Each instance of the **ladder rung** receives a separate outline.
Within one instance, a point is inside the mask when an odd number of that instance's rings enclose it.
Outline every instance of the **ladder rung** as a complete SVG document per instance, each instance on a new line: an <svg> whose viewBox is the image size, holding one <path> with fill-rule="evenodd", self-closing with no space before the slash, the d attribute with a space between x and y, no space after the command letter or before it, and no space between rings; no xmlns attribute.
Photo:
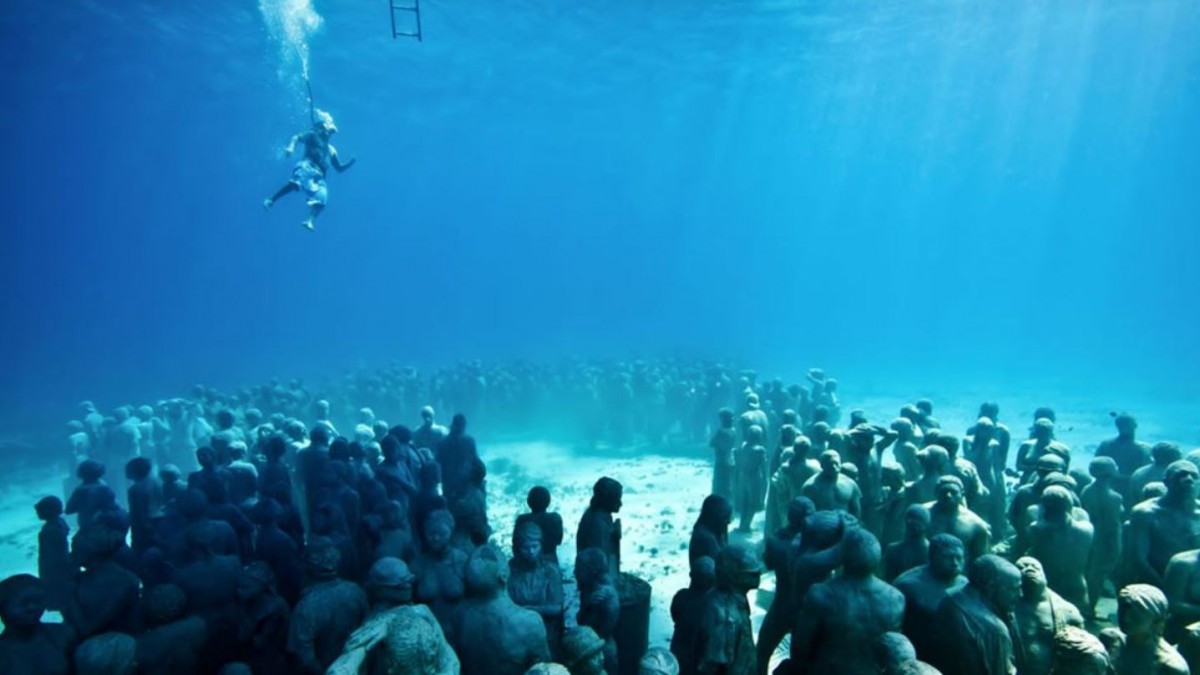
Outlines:
<svg viewBox="0 0 1200 675"><path fill-rule="evenodd" d="M396 32L393 36L400 37L398 36L415 37L420 37L419 33L411 32Z"/></svg>

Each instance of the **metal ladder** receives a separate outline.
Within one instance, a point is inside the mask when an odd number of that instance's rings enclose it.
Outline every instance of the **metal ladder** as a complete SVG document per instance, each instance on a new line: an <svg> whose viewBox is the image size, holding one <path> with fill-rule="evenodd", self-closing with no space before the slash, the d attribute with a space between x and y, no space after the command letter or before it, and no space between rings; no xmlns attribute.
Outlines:
<svg viewBox="0 0 1200 675"><path fill-rule="evenodd" d="M420 12L420 0L412 0L413 5L396 5L397 0L388 0L391 14L391 26L393 38L404 37L415 37L418 41L422 41L422 30ZM396 16L398 12L409 12L413 13L415 20L415 31L411 32L403 32L397 30L397 21Z"/></svg>

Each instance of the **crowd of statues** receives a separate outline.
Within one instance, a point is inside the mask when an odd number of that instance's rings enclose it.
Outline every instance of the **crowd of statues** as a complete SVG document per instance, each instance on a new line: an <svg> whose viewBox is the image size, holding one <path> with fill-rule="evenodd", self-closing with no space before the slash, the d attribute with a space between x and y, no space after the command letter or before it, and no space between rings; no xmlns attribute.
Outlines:
<svg viewBox="0 0 1200 675"><path fill-rule="evenodd" d="M198 387L190 397L104 415L88 402L69 432L74 472L63 495L40 498L37 575L19 574L0 581L0 673L48 675L356 673L793 675L843 674L1084 675L1200 672L1200 522L1196 500L1200 450L1184 455L1178 444L1139 442L1132 415L1114 415L1117 432L1084 464L1056 436L1053 409L1035 410L1028 438L1015 441L990 402L961 436L942 429L927 399L905 406L887 425L871 422L860 409L843 413L835 381L814 368L801 386L759 381L752 371L670 360L559 368L462 366L451 375L422 379L410 369L388 369L383 376L349 378L336 397L318 398L296 382L227 395ZM672 596L670 649L631 642L633 586L621 566L623 485L601 476L574 533L574 563L560 561L559 547L570 540L546 486L528 486L527 511L510 524L489 519L485 467L462 412L442 427L428 402L464 397L462 407L493 420L539 396L538 377L549 390L566 391L582 381L613 384L623 393L577 419L606 420L591 430L618 442L705 438L713 459L712 484L686 545L691 582ZM387 424L368 407L350 407L350 395L421 418L413 427ZM751 598L767 610L756 632ZM62 623L45 622L46 609L61 613ZM1115 620L1100 611L1115 597ZM353 429L340 435L333 418ZM124 470L124 487L110 472Z"/></svg>

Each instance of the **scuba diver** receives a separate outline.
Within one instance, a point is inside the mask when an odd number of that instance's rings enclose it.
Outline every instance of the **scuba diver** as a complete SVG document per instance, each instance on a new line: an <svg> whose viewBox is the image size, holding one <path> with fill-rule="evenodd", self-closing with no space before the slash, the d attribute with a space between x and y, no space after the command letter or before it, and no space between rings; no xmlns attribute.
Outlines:
<svg viewBox="0 0 1200 675"><path fill-rule="evenodd" d="M324 110L316 109L313 113L313 127L310 131L294 135L284 150L289 157L295 152L297 144L302 144L303 154L293 169L291 177L274 195L264 200L263 207L269 210L276 200L293 191L302 190L308 198L309 216L301 224L309 230L313 230L315 218L323 211L327 200L327 188L325 177L329 163L340 173L350 168L355 162L354 157L344 164L330 141L337 128L331 115Z"/></svg>

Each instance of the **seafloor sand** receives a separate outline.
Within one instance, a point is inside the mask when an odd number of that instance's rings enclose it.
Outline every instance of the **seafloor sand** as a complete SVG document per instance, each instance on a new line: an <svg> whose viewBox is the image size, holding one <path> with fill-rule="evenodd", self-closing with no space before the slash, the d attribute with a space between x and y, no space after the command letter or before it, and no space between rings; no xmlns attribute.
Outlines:
<svg viewBox="0 0 1200 675"><path fill-rule="evenodd" d="M652 645L666 645L673 629L668 610L673 594L688 583L687 541L702 500L709 492L711 477L706 447L694 445L585 449L529 440L494 442L480 441L481 454L488 465L489 517L496 531L494 541L508 550L511 527L517 514L525 511L524 497L531 485L547 485L553 496L552 509L558 510L564 519L566 538L560 550L560 560L568 570L575 556L574 530L589 500L593 482L603 474L615 478L625 485L624 507L620 515L623 525L622 568L653 584L650 628ZM24 489L10 489L0 496L0 575L36 571L36 536L39 524L34 517L32 505L40 495L58 492L62 477L41 473L8 481L8 485L23 485ZM1097 443L1113 433L1106 406L1058 396L1046 398L1059 412L1059 437L1073 447L1083 462ZM1166 408L1152 404L1144 407L1142 434L1150 442L1190 428L1196 418L1193 403ZM960 435L974 419L981 396L966 396L933 399L940 402L935 412L946 429ZM1022 438L1033 409L1044 401L1038 399L1018 405L1002 400L1002 419ZM907 399L873 398L859 403L871 419L887 423ZM761 621L773 582L767 577L760 592L751 598L755 623ZM759 545L762 515L758 516L754 537L748 541L733 532L730 540ZM1176 435L1179 441L1195 441Z"/></svg>

